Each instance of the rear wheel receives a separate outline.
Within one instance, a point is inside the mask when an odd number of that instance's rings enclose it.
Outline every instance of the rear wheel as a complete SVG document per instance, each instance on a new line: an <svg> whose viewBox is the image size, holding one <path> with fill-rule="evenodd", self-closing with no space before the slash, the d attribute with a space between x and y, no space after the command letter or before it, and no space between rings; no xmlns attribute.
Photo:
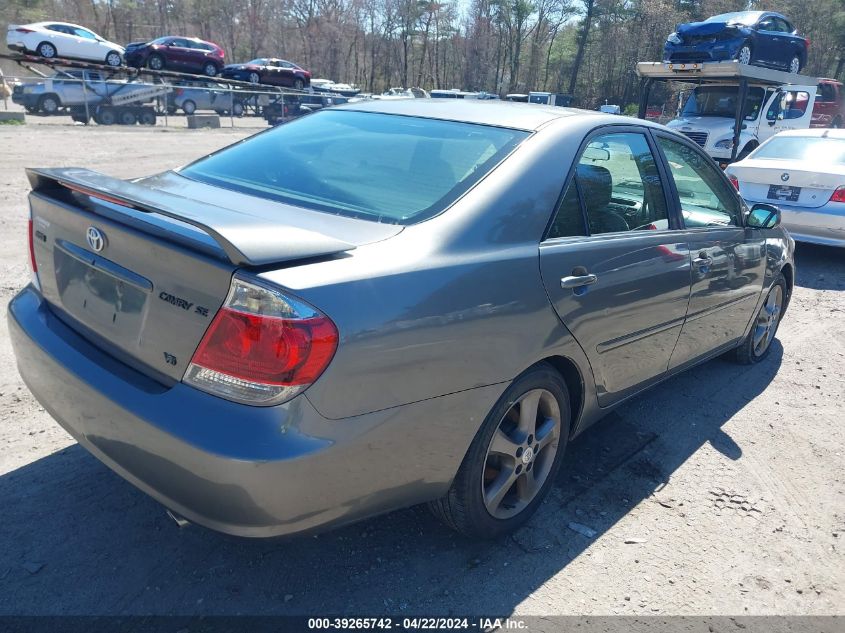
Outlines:
<svg viewBox="0 0 845 633"><path fill-rule="evenodd" d="M249 73L248 77L248 81L251 83L255 84L260 83L260 75L258 72L254 71Z"/></svg>
<svg viewBox="0 0 845 633"><path fill-rule="evenodd" d="M244 108L243 104L238 101L235 101L232 109L232 113L235 117L239 117L243 116L244 112Z"/></svg>
<svg viewBox="0 0 845 633"><path fill-rule="evenodd" d="M560 375L549 365L541 363L517 378L496 403L470 446L456 477L446 497L429 504L433 513L450 527L468 536L490 538L515 530L531 517L552 486L566 448L570 426L569 393Z"/></svg>
<svg viewBox="0 0 845 633"><path fill-rule="evenodd" d="M41 97L38 102L37 109L45 114L50 115L56 114L61 106L61 103L57 95L48 94Z"/></svg>
<svg viewBox="0 0 845 633"><path fill-rule="evenodd" d="M217 66L213 63L210 62L205 64L203 68L203 73L207 76L213 77L217 75L218 71Z"/></svg>
<svg viewBox="0 0 845 633"><path fill-rule="evenodd" d="M42 42L37 46L36 51L39 56L50 59L57 57L57 50L55 46L49 42Z"/></svg>
<svg viewBox="0 0 845 633"><path fill-rule="evenodd" d="M794 55L790 61L788 68L790 73L798 73L801 69L801 61L799 55Z"/></svg>
<svg viewBox="0 0 845 633"><path fill-rule="evenodd" d="M301 78L297 78L294 82L294 88L297 90L303 90L304 88L304 82Z"/></svg>
<svg viewBox="0 0 845 633"><path fill-rule="evenodd" d="M736 58L739 63L747 65L751 64L752 60L752 49L750 43L744 43L737 53Z"/></svg>
<svg viewBox="0 0 845 633"><path fill-rule="evenodd" d="M838 117L832 122L831 128L842 128L843 124L842 118Z"/></svg>
<svg viewBox="0 0 845 633"><path fill-rule="evenodd" d="M118 120L119 124L124 125L135 125L137 122L137 116L132 110L124 109L119 112L118 116Z"/></svg>
<svg viewBox="0 0 845 633"><path fill-rule="evenodd" d="M182 105L183 112L187 115L191 115L195 113L196 109L196 104L191 100L185 100Z"/></svg>
<svg viewBox="0 0 845 633"><path fill-rule="evenodd" d="M163 70L165 65L164 59L161 55L155 54L150 56L148 60L147 65L150 69L155 70Z"/></svg>
<svg viewBox="0 0 845 633"><path fill-rule="evenodd" d="M736 360L742 364L752 364L762 361L768 354L780 322L787 297L787 287L785 279L779 272L763 304L755 317L751 330L746 338L736 351Z"/></svg>
<svg viewBox="0 0 845 633"><path fill-rule="evenodd" d="M114 125L117 120L116 112L113 108L108 106L100 109L94 117L96 122L101 125Z"/></svg>
<svg viewBox="0 0 845 633"><path fill-rule="evenodd" d="M114 67L118 67L122 65L122 58L120 54L116 51L112 51L107 54L105 59L105 63L110 66Z"/></svg>
<svg viewBox="0 0 845 633"><path fill-rule="evenodd" d="M153 126L156 124L157 118L155 111L151 108L143 108L139 114L139 123L142 125L146 125Z"/></svg>

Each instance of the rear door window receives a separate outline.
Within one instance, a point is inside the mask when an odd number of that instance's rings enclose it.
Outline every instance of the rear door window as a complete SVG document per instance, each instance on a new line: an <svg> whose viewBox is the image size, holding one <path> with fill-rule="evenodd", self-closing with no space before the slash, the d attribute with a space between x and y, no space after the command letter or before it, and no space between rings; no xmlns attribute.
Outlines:
<svg viewBox="0 0 845 633"><path fill-rule="evenodd" d="M574 177L561 202L549 231L549 238L624 232L636 230L663 230L669 228L668 212L664 190L654 156L644 133L625 132L599 135L588 143L577 163Z"/></svg>

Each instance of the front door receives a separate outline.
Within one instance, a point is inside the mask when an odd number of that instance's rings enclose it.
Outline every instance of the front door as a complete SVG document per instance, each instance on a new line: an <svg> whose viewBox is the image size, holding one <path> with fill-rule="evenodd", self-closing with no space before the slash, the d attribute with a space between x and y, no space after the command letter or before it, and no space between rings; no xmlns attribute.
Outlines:
<svg viewBox="0 0 845 633"><path fill-rule="evenodd" d="M690 290L690 262L683 233L677 229L677 219L669 215L666 184L647 133L641 127L619 128L600 128L583 149L547 237L540 245L540 263L543 282L557 313L587 355L595 377L599 404L606 407L665 373L685 317Z"/></svg>
<svg viewBox="0 0 845 633"><path fill-rule="evenodd" d="M688 244L691 267L691 291L687 316L670 364L670 369L676 368L722 348L728 347L742 339L762 291L766 266L765 241L757 230L743 227L744 205L735 190L709 158L690 143L659 133L655 137L666 160L672 181L671 186L681 212L684 228L681 232Z"/></svg>
<svg viewBox="0 0 845 633"><path fill-rule="evenodd" d="M758 138L761 143L770 137L780 132L795 129L807 129L811 124L818 86L788 86L775 93L767 108L765 123L760 125Z"/></svg>

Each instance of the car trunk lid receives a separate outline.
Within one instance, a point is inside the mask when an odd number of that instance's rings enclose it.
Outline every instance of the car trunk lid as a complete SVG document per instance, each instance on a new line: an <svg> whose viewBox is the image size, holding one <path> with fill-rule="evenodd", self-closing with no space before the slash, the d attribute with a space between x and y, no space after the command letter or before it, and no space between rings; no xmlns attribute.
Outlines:
<svg viewBox="0 0 845 633"><path fill-rule="evenodd" d="M818 166L808 165L789 160L748 160L730 166L730 174L739 180L741 194L744 198L757 202L770 202L784 206L795 206L814 208L824 206L838 187L845 186L845 166L827 165L824 172L818 170Z"/></svg>
<svg viewBox="0 0 845 633"><path fill-rule="evenodd" d="M347 231L358 243L342 240L333 215L315 220L311 211L273 204L246 195L230 196L214 187L191 182L174 174L132 183L80 169L27 170L33 190L30 196L33 229L33 250L42 294L57 314L95 345L130 365L164 382L181 380L196 347L228 293L232 274L238 268L294 265L299 261L339 256L361 244L394 235L401 227L357 220L351 222L365 225Z"/></svg>

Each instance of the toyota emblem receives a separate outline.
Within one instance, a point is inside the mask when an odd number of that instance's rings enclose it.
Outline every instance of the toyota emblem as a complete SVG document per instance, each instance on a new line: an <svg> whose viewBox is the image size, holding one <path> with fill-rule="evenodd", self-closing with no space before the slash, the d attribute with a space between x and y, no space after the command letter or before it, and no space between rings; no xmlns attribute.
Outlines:
<svg viewBox="0 0 845 633"><path fill-rule="evenodd" d="M88 245L96 252L102 251L105 246L106 241L105 236L100 230L92 226L87 229L86 238Z"/></svg>
<svg viewBox="0 0 845 633"><path fill-rule="evenodd" d="M784 183L785 182L789 181L790 177L788 173L787 174L786 172L781 175L781 179Z"/></svg>

